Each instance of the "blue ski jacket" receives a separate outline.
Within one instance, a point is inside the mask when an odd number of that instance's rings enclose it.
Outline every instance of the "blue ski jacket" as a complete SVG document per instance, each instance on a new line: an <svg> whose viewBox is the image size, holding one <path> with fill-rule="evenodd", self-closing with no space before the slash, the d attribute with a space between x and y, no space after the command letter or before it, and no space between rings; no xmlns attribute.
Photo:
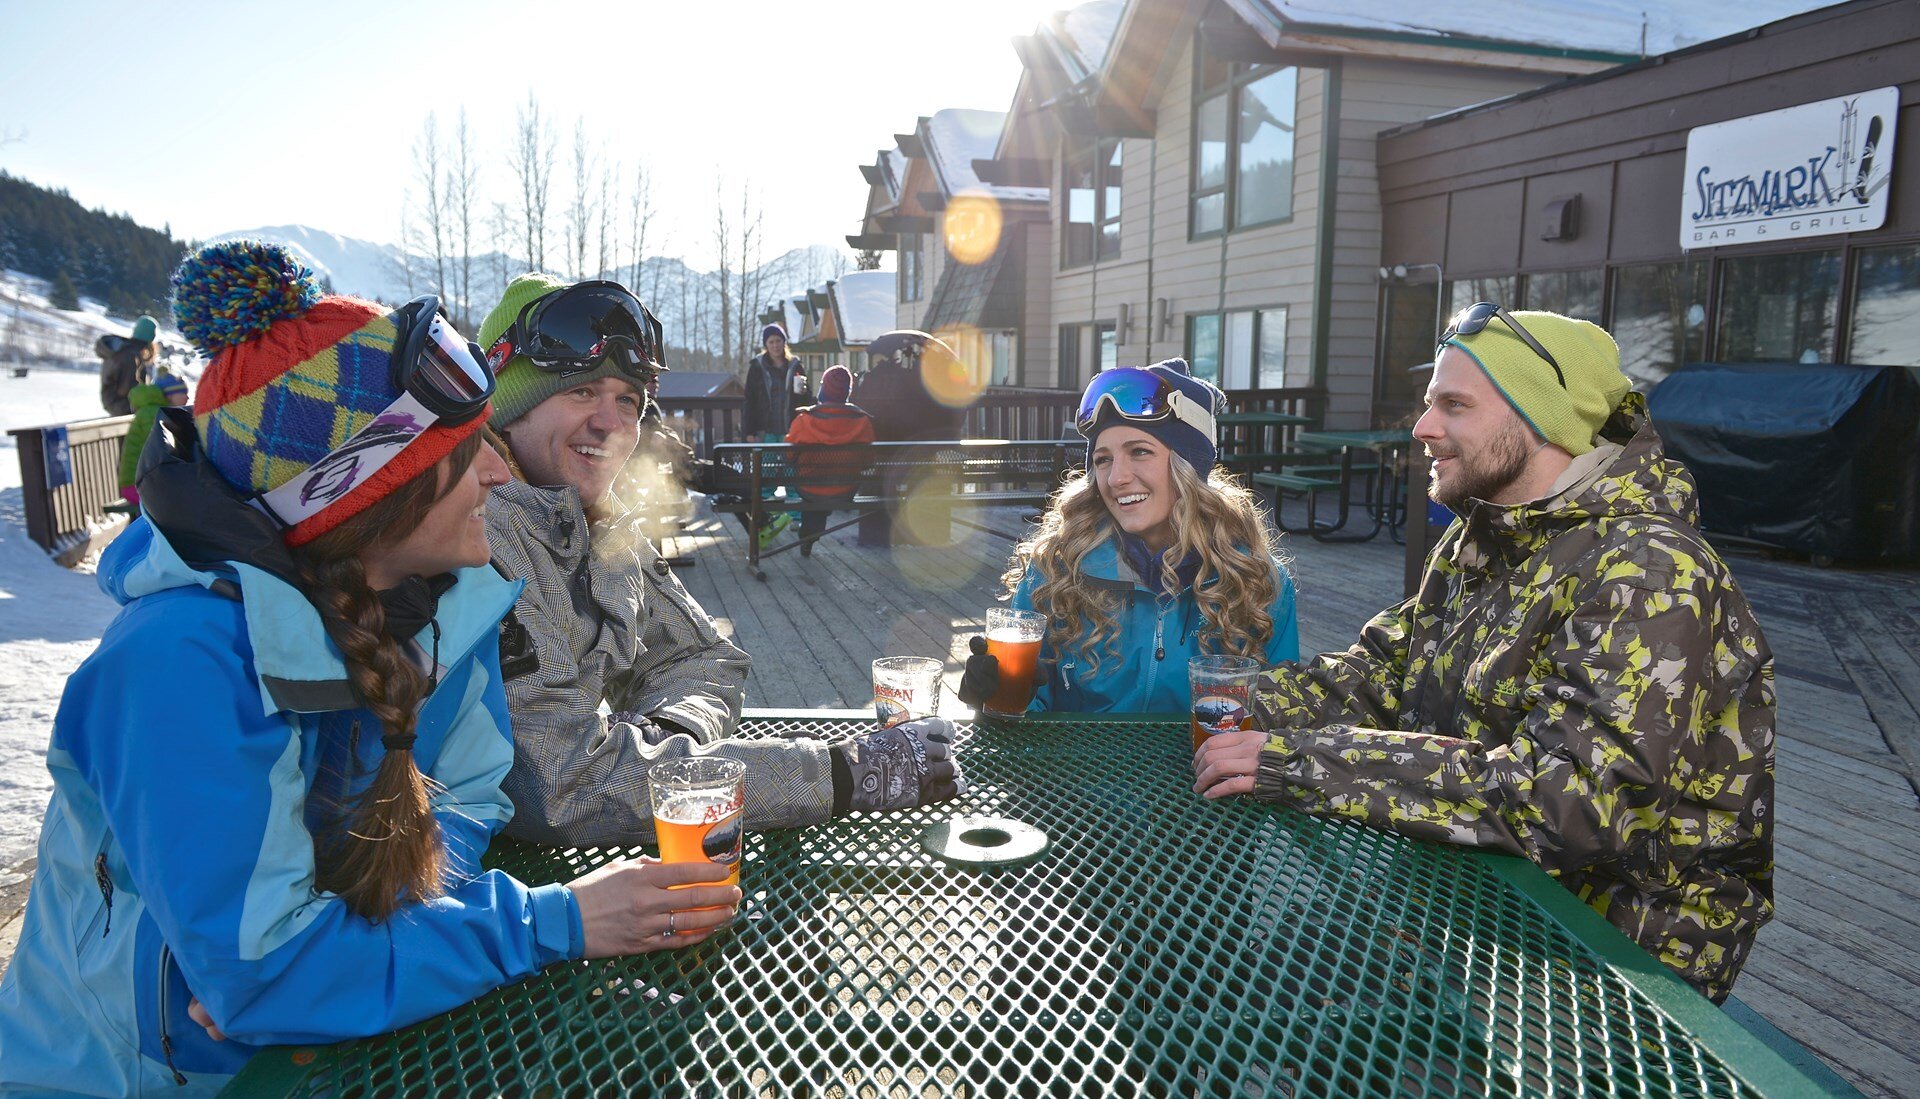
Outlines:
<svg viewBox="0 0 1920 1099"><path fill-rule="evenodd" d="M1089 581L1120 594L1119 628L1111 651L1103 652L1096 669L1084 647L1091 630L1084 624L1065 651L1056 651L1050 640L1041 645L1039 679L1029 711L1136 713L1186 713L1192 705L1187 666L1189 658L1202 654L1200 634L1204 621L1191 587L1164 599L1142 583L1120 553L1116 538L1111 537L1088 553L1081 569ZM1263 654L1268 665L1299 658L1299 639L1292 583L1284 569L1278 569L1280 584L1269 610L1275 630ZM1043 581L1040 572L1029 565L1009 601L1013 608L1033 610L1033 590Z"/></svg>
<svg viewBox="0 0 1920 1099"><path fill-rule="evenodd" d="M375 924L348 911L336 894L315 892L312 841L316 801L354 795L370 781L383 753L378 721L350 696L344 664L309 601L284 581L247 563L195 569L143 518L109 547L98 574L101 587L124 605L94 654L68 679L46 757L54 781L20 943L0 988L0 1094L211 1095L263 1045L334 1042L384 1032L445 1011L585 950L579 910L565 885L529 886L479 865L480 854L513 812L500 784L514 757L498 660L498 625L520 589L488 568L464 570L439 602L439 685L422 705L414 750L418 764L441 788L433 802L448 854L448 893ZM215 1043L187 1014L190 994L203 1003L228 1040Z"/></svg>

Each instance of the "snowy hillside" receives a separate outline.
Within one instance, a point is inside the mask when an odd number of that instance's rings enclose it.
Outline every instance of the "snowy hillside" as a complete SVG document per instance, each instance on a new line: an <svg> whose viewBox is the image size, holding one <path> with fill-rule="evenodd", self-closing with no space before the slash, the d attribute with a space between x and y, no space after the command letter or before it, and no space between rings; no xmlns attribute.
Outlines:
<svg viewBox="0 0 1920 1099"><path fill-rule="evenodd" d="M110 317L102 304L82 296L80 310L57 310L50 306L48 280L12 271L0 271L0 365L43 364L95 371L100 363L92 348L102 334L129 335L134 317ZM191 377L199 376L188 344L167 327L167 317L159 317L162 327L160 340L163 359L173 371ZM101 414L96 405L91 414Z"/></svg>

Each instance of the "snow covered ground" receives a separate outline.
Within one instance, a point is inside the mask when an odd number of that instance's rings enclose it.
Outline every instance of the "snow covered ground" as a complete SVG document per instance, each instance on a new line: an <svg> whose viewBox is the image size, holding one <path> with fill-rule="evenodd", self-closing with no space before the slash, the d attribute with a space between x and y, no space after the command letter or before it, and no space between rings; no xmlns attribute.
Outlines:
<svg viewBox="0 0 1920 1099"><path fill-rule="evenodd" d="M118 607L96 587L91 572L62 569L26 536L18 452L5 430L100 416L96 369L34 369L22 379L0 370L0 888L5 888L5 871L33 853L51 785L43 762L47 739L67 676L94 648Z"/></svg>

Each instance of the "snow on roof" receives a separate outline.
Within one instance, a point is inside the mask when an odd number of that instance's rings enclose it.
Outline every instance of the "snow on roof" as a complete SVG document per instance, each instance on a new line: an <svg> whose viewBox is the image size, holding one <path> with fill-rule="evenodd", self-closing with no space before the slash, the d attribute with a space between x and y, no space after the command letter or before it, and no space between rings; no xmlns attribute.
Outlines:
<svg viewBox="0 0 1920 1099"><path fill-rule="evenodd" d="M983 184L974 171L973 160L993 158L1005 119L1005 112L961 109L947 109L936 112L927 122L928 152L938 175L950 196L969 190L984 192L1001 201L1047 201L1050 193L1046 187L1018 187Z"/></svg>
<svg viewBox="0 0 1920 1099"><path fill-rule="evenodd" d="M881 164L889 196L896 201L899 197L907 166L907 156L896 146L883 155Z"/></svg>
<svg viewBox="0 0 1920 1099"><path fill-rule="evenodd" d="M1459 37L1636 56L1669 52L1828 5L1831 0L1687 0L1663 5L1642 0L1477 0L1473 3L1436 4L1428 0L1258 0L1284 22L1444 38Z"/></svg>
<svg viewBox="0 0 1920 1099"><path fill-rule="evenodd" d="M838 324L840 342L847 347L863 347L882 334L897 327L895 319L895 274L890 271L856 271L841 276L828 286Z"/></svg>
<svg viewBox="0 0 1920 1099"><path fill-rule="evenodd" d="M1081 72L1072 75L1076 81L1098 71L1103 63L1125 8L1125 0L1091 0L1069 10L1052 13L1045 22L1045 26L1081 67Z"/></svg>

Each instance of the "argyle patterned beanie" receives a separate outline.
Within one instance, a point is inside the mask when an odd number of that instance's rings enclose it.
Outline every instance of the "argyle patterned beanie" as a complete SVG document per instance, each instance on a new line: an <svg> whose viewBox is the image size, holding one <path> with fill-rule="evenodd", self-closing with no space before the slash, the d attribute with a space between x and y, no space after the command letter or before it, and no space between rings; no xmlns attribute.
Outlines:
<svg viewBox="0 0 1920 1099"><path fill-rule="evenodd" d="M206 246L187 258L173 276L173 316L182 333L210 360L195 394L194 416L202 446L215 467L233 488L251 497L278 488L368 427L401 395L390 375L399 335L395 314L374 303L341 296L322 296L315 275L278 244L239 240ZM485 424L484 414L457 426L433 423L385 465L282 535L290 547L310 542L433 467L462 440Z"/></svg>

